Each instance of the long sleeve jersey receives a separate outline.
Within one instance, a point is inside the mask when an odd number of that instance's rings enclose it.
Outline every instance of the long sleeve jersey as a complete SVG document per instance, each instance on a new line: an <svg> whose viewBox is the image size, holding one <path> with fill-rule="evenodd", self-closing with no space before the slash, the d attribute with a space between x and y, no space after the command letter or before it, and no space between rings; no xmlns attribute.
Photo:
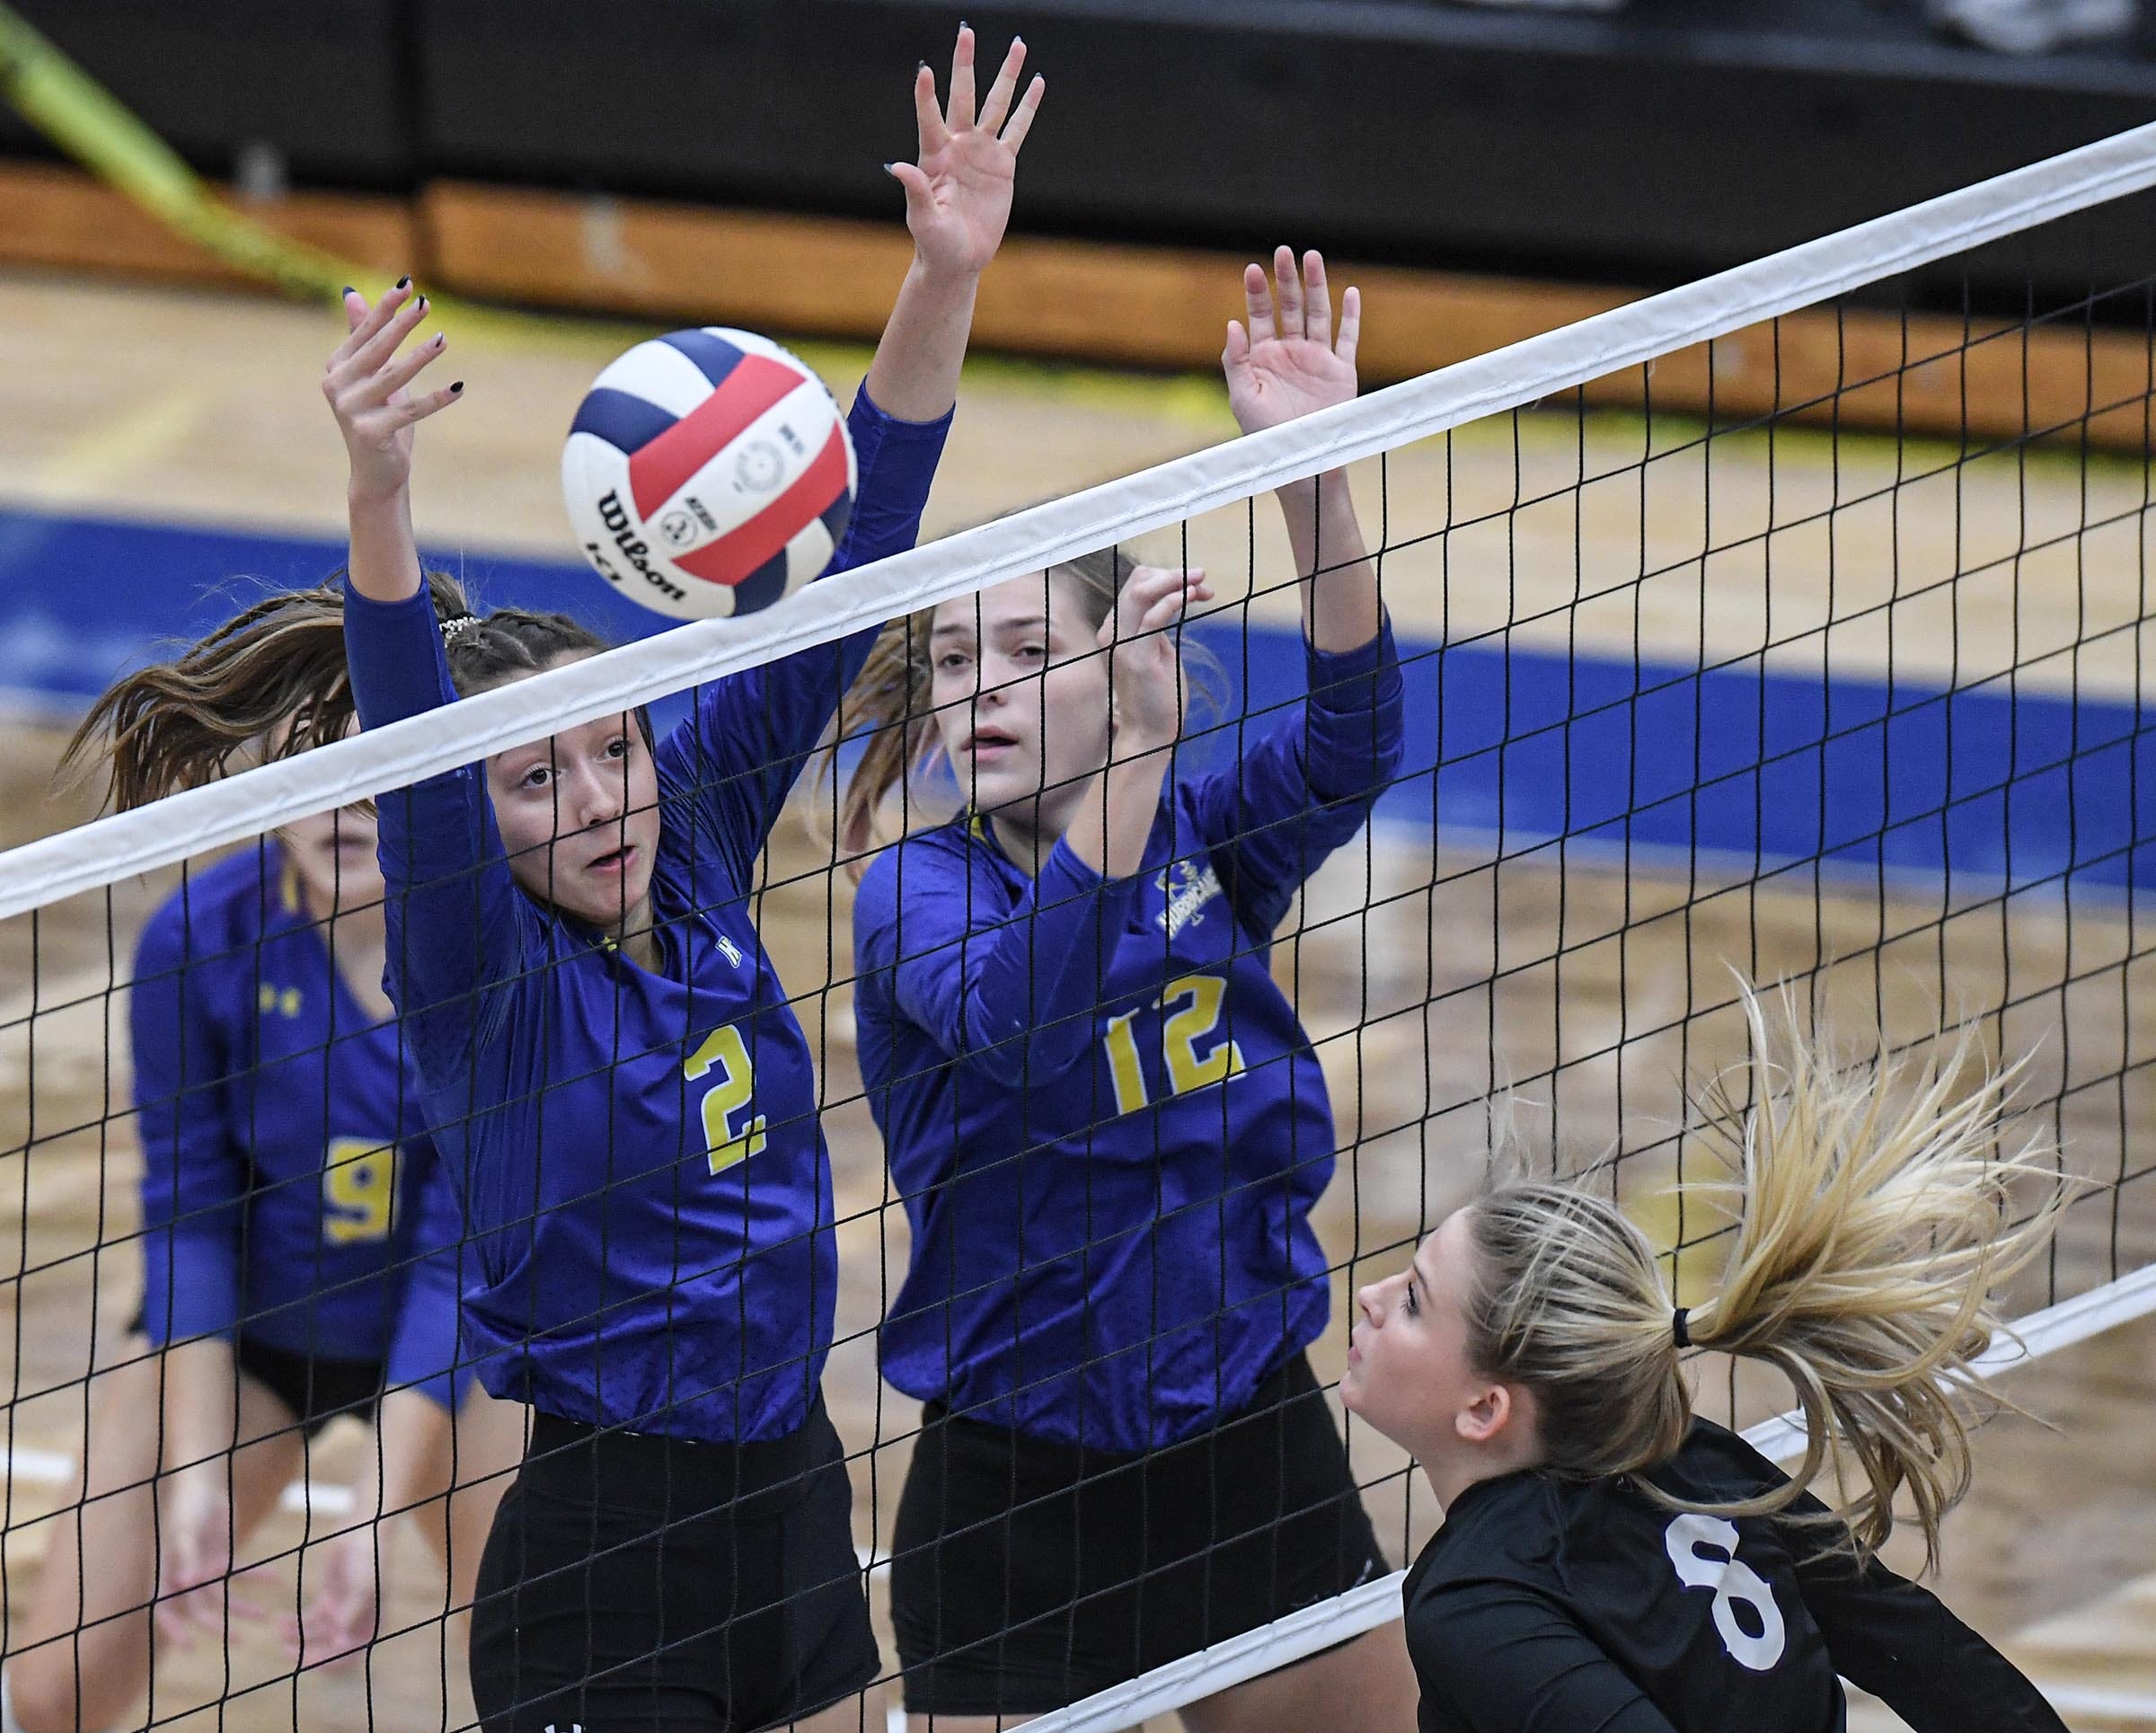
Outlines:
<svg viewBox="0 0 2156 1733"><path fill-rule="evenodd" d="M312 1357L386 1361L391 1385L418 1384L452 1405L457 1308L436 1266L454 1262L455 1210L421 1118L417 1078L402 1053L396 1023L370 1017L338 975L323 927L304 911L296 880L273 842L231 856L196 874L153 914L140 936L129 1005L136 1103L143 1153L144 1322L154 1343L235 1333Z"/></svg>
<svg viewBox="0 0 2156 1733"><path fill-rule="evenodd" d="M860 1065L914 1235L911 1265L881 1336L884 1375L902 1391L1042 1437L1133 1453L1177 1441L1246 1402L1270 1371L1323 1330L1329 1302L1325 1259L1307 1217L1334 1169L1335 1127L1318 1058L1268 966L1274 932L1308 874L1358 830L1401 754L1401 685L1389 630L1358 651L1309 655L1309 697L1250 738L1236 765L1168 786L1136 875L1104 881L1060 842L1031 878L968 816L914 837L879 857L864 877L854 911Z"/></svg>
<svg viewBox="0 0 2156 1733"><path fill-rule="evenodd" d="M1845 1550L1819 1555L1832 1531L1768 1516L1723 1518L1670 1510L1627 1479L1568 1483L1530 1470L1470 1486L1409 1572L1404 1589L1407 1636L1422 1691L1422 1733L1699 1733L1741 1727L1747 1733L1839 1733L1847 1719L1842 1676L1884 1699L1918 1733L2064 1733L2064 1723L2012 1665L1928 1593L1874 1561L1860 1567ZM1727 1505L1787 1484L1781 1472L1729 1431L1701 1419L1675 1456L1647 1476L1665 1491L1692 1502ZM1792 1505L1790 1516L1823 1516L1825 1508L1808 1494Z"/></svg>
<svg viewBox="0 0 2156 1733"><path fill-rule="evenodd" d="M664 963L656 972L632 964L596 931L525 894L510 875L480 764L422 782L380 800L380 854L389 886L389 983L424 1080L427 1114L474 1236L465 1267L465 1327L488 1390L562 1417L707 1441L772 1438L796 1430L808 1415L832 1338L836 1271L831 1182L809 1049L750 916L755 862L787 792L875 641L872 630L711 683L656 753L662 818L650 895ZM862 390L849 418L859 465L855 506L834 568L865 563L912 545L949 423L907 424L885 416ZM396 605L347 598L347 649L363 723L376 727L454 702L439 629L424 590Z"/></svg>

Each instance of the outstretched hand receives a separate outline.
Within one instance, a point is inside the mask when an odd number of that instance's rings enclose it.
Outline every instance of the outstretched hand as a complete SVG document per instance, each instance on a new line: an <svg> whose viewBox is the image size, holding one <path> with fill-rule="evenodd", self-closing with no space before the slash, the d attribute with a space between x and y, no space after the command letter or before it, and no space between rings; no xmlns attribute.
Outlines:
<svg viewBox="0 0 2156 1733"><path fill-rule="evenodd" d="M349 335L332 355L323 375L323 389L346 444L354 493L377 499L400 491L409 483L414 425L455 402L463 390L462 381L414 396L409 389L422 370L445 352L446 339L439 331L406 354L397 353L429 311L427 297L416 294L408 276L389 290L371 307L357 290L347 290L342 299Z"/></svg>
<svg viewBox="0 0 2156 1733"><path fill-rule="evenodd" d="M1259 264L1248 265L1244 276L1248 324L1230 321L1223 359L1232 410L1241 431L1250 434L1354 399L1358 389L1355 362L1361 313L1358 289L1350 287L1344 294L1336 337L1323 260L1316 251L1304 253L1299 276L1293 251L1284 245L1276 250L1272 283Z"/></svg>
<svg viewBox="0 0 2156 1733"><path fill-rule="evenodd" d="M921 261L932 270L950 275L978 275L993 258L1003 238L1012 206L1017 157L1042 100L1046 82L1037 75L1013 105L1027 50L1021 39L1014 39L976 116L975 82L975 33L961 26L954 52L947 108L938 105L933 71L924 62L917 72L914 87L919 137L919 164L895 163L887 166L905 190L907 224Z"/></svg>

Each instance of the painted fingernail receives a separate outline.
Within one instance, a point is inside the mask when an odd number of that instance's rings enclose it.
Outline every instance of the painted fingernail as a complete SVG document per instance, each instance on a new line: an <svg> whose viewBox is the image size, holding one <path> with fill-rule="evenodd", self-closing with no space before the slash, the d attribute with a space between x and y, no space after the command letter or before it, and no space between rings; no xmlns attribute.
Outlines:
<svg viewBox="0 0 2156 1733"><path fill-rule="evenodd" d="M340 293L342 296L349 296L357 292L353 286L343 286Z"/></svg>
<svg viewBox="0 0 2156 1733"><path fill-rule="evenodd" d="M394 287L395 290L402 291L407 289L410 286L411 279L409 273L400 278Z"/></svg>
<svg viewBox="0 0 2156 1733"><path fill-rule="evenodd" d="M460 380L452 383L448 389L453 395L461 393L464 387L464 382Z"/></svg>

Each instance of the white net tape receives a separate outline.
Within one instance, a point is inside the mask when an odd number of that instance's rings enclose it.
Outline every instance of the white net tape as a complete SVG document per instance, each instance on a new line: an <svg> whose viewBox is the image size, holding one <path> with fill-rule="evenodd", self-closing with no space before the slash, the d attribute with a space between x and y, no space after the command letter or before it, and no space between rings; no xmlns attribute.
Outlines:
<svg viewBox="0 0 2156 1733"><path fill-rule="evenodd" d="M747 621L696 623L462 701L453 728L422 716L0 854L0 920L432 774L740 670L1265 491L1519 406L2156 184L2155 123L1281 426L1140 472L852 571Z"/></svg>
<svg viewBox="0 0 2156 1733"><path fill-rule="evenodd" d="M475 695L444 713L415 718L0 854L0 919L16 916L558 731L1113 544L1273 488L1545 398L2156 184L2154 124L1277 428L1146 470L845 574L753 619L693 625ZM1398 1574L1203 1651L1030 1724L1043 1733L1125 1728L1315 1652L1399 1615ZM2142 1269L2030 1315L1984 1369L2005 1370L2156 1308L2156 1270ZM1787 1416L1748 1435L1769 1455L1792 1454L1800 1437Z"/></svg>

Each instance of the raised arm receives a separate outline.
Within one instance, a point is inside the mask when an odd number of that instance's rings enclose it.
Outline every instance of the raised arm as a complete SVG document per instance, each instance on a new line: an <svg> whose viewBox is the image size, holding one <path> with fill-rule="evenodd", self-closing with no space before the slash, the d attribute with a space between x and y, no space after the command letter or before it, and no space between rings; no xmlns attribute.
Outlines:
<svg viewBox="0 0 2156 1733"><path fill-rule="evenodd" d="M920 160L886 165L903 188L915 252L848 421L858 464L856 500L831 571L865 565L914 546L954 407L980 277L999 249L1011 211L1018 155L1046 89L1038 76L1018 96L1026 48L1015 39L976 113L973 31L961 27L955 46L948 106L938 104L933 74L923 63L914 82ZM869 654L878 633L873 626L835 643L807 650L703 688L691 733L668 741L670 781L691 787L718 843L753 859L792 784Z"/></svg>
<svg viewBox="0 0 2156 1733"><path fill-rule="evenodd" d="M410 483L415 426L461 396L462 381L419 393L410 390L421 372L446 351L446 337L437 331L404 354L399 351L426 317L429 305L406 276L370 307L356 290L347 289L343 302L349 332L325 368L322 387L346 443L349 462L348 504L351 530L349 582L354 592L370 600L390 604L410 597L422 586L410 508Z"/></svg>
<svg viewBox="0 0 2156 1733"><path fill-rule="evenodd" d="M1026 55L1022 39L1014 39L985 100L976 108L974 31L962 25L956 40L947 109L937 106L933 73L923 62L914 81L920 160L886 165L904 190L915 254L870 369L865 389L886 414L914 422L937 421L952 408L968 338L979 277L999 248L1011 211L1018 155L1039 107L1046 83L1036 75L1021 98L1017 90Z"/></svg>
<svg viewBox="0 0 2156 1733"><path fill-rule="evenodd" d="M1355 363L1361 314L1358 289L1345 291L1336 337L1323 260L1315 251L1304 254L1299 276L1291 248L1276 249L1272 284L1255 262L1245 268L1247 325L1231 321L1222 360L1233 411L1243 434L1254 433L1355 399L1358 386ZM1343 469L1286 484L1277 491L1297 570L1304 632L1313 649L1333 654L1355 650L1375 640L1384 617L1376 580Z"/></svg>
<svg viewBox="0 0 2156 1733"><path fill-rule="evenodd" d="M422 714L455 700L439 623L420 565L409 509L413 436L417 423L458 400L463 382L415 394L416 378L446 348L438 332L400 355L428 309L406 278L371 307L355 289L344 296L349 335L330 359L323 386L348 451L350 549L344 625L349 680L362 725L370 729ZM379 801L379 854L387 884L385 984L425 1064L438 1066L465 1051L480 1020L479 994L491 983L512 976L521 957L525 907L504 856L480 763L387 793Z"/></svg>
<svg viewBox="0 0 2156 1733"><path fill-rule="evenodd" d="M1254 935L1268 938L1300 886L1328 855L1352 837L1399 766L1405 738L1402 687L1390 632L1344 470L1283 486L1277 493L1294 561L1307 651L1307 703L1245 732L1236 765L1199 780L1195 791L1199 821L1232 905ZM1231 323L1223 362L1233 409L1244 433L1255 432L1353 400L1356 391L1355 357L1361 317L1358 291L1346 291L1336 336L1323 261L1315 252L1305 254L1299 272L1289 248L1275 254L1273 281L1254 263L1245 270L1247 326Z"/></svg>

